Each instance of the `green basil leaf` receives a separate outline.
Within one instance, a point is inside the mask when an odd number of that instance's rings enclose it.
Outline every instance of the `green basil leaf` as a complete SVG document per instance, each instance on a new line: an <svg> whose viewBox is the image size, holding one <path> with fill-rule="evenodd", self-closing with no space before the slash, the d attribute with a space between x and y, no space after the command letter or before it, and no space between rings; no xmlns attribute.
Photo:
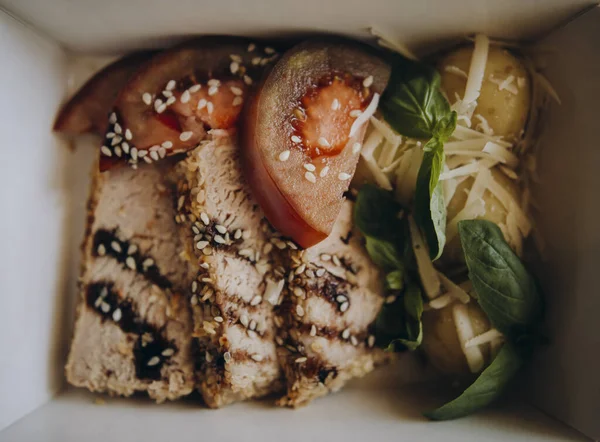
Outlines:
<svg viewBox="0 0 600 442"><path fill-rule="evenodd" d="M446 208L444 200L442 185L439 178L444 165L445 157L442 142L433 137L424 147L424 157L418 173L415 194L415 219L424 234L432 260L438 259L442 254L446 238L445 234L446 224Z"/></svg>
<svg viewBox="0 0 600 442"><path fill-rule="evenodd" d="M380 101L379 107L382 111L385 119L398 133L413 138L428 138L432 136L434 129L443 118L450 114L450 105L440 91L440 75L434 68L424 64L412 61L400 56L395 56L390 61L392 72L386 89Z"/></svg>
<svg viewBox="0 0 600 442"><path fill-rule="evenodd" d="M415 284L408 285L408 287L404 295L404 304L406 315L406 319L407 339L398 340L410 350L414 350L422 343L423 331L421 319L423 311L423 303L422 294L419 286Z"/></svg>
<svg viewBox="0 0 600 442"><path fill-rule="evenodd" d="M466 220L458 223L458 229L469 273L469 277L478 296L478 302L489 318L493 326L513 340L530 330L534 327L541 317L542 309L542 299L535 280L529 273L519 258L506 242L500 229L494 223L483 220Z"/></svg>
<svg viewBox="0 0 600 442"><path fill-rule="evenodd" d="M376 334L378 344L384 347L389 351L394 351L398 345L410 350L414 350L419 347L422 341L423 333L421 318L423 311L423 302L421 290L417 284L410 283L407 287L404 293L400 296L391 304L385 304L376 321Z"/></svg>
<svg viewBox="0 0 600 442"><path fill-rule="evenodd" d="M386 289L391 290L398 291L404 289L404 281L405 273L403 268L401 269L397 269L392 271L386 275Z"/></svg>
<svg viewBox="0 0 600 442"><path fill-rule="evenodd" d="M406 292L404 295L404 304L406 312L409 316L420 322L423 311L423 300L421 291L418 285L414 284L410 284L407 288Z"/></svg>
<svg viewBox="0 0 600 442"><path fill-rule="evenodd" d="M375 238L389 240L402 237L404 234L398 226L398 215L403 208L394 198L392 192L387 191L371 184L365 184L361 188L358 194L354 208L354 222L359 229L365 236Z"/></svg>
<svg viewBox="0 0 600 442"><path fill-rule="evenodd" d="M376 343L378 347L387 349L389 351L395 351L394 341L399 337L406 337L406 323L404 303L403 298L399 295L394 302L384 304L377 317L374 323L374 334L376 337Z"/></svg>
<svg viewBox="0 0 600 442"><path fill-rule="evenodd" d="M438 139L442 143L446 141L450 137L454 131L456 127L457 121L457 114L454 110L448 115L444 116L438 123L435 127L433 133L433 137Z"/></svg>
<svg viewBox="0 0 600 442"><path fill-rule="evenodd" d="M403 262L401 256L399 255L395 245L391 242L366 236L366 249L372 261L380 268L387 272L403 267Z"/></svg>
<svg viewBox="0 0 600 442"><path fill-rule="evenodd" d="M459 418L470 414L487 406L499 397L504 391L506 387L520 368L523 361L515 349L510 343L506 343L493 361L465 391L457 398L437 409L423 414L431 420L447 420Z"/></svg>

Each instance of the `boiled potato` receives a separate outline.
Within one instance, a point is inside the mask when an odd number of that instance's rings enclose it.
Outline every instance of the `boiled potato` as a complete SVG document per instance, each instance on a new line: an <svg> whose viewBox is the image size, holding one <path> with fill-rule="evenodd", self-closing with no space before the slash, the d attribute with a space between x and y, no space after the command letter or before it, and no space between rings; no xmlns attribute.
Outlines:
<svg viewBox="0 0 600 442"><path fill-rule="evenodd" d="M422 316L423 330L423 339L421 347L434 367L445 374L466 374L470 373L466 358L460 344L453 316L452 309L455 304L451 304L441 309L425 311ZM490 324L486 315L475 301L471 301L467 306L468 313L476 336L490 330ZM487 365L490 361L490 344L480 346Z"/></svg>
<svg viewBox="0 0 600 442"><path fill-rule="evenodd" d="M477 219L484 219L493 222L498 225L506 224L507 211L503 204L487 189L482 198L485 204L485 214ZM474 177L469 177L457 186L456 190L447 208L447 220L451 221L465 206L466 201L468 197L468 192L471 188L474 181ZM441 258L441 263L448 265L465 262L459 236L455 235L451 240L446 243L443 254ZM516 182L510 179L497 168L492 168L491 172L494 179L516 199L519 200L519 188Z"/></svg>
<svg viewBox="0 0 600 442"><path fill-rule="evenodd" d="M499 47L490 46L485 72L480 95L472 119L472 128L476 128L479 122L476 116L478 114L485 118L495 135L503 136L509 141L519 139L528 117L531 104L530 78L527 70L521 61L506 50ZM467 81L464 76L451 70L457 68L468 75L473 47L464 47L456 50L443 57L437 65L441 76L441 88L446 94L451 104L456 103L456 96L463 98ZM498 85L492 81L503 81L512 75L514 79L507 89L500 90Z"/></svg>

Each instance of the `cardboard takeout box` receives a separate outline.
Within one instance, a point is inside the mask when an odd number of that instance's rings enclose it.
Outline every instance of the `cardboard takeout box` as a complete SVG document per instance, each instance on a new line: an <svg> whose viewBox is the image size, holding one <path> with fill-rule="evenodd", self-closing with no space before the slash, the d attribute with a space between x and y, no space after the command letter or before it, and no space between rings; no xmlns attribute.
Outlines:
<svg viewBox="0 0 600 442"><path fill-rule="evenodd" d="M0 435L2 441L54 441L157 440L190 441L208 437L212 440L534 440L600 438L600 300L597 281L600 258L600 197L597 104L600 100L600 10L586 1L460 0L382 0L358 1L222 0L218 2L140 0L0 0L0 88L3 104L0 111L1 152L0 181ZM489 410L455 422L429 423L419 413L435 403L435 391L407 385L424 379L419 366L408 359L399 366L383 369L329 397L296 412L270 407L267 402L238 404L220 411L208 411L192 401L155 405L144 399L106 399L107 406L95 404L94 395L65 386L63 368L70 338L79 264L78 246L83 235L84 209L95 140L83 140L76 151L71 151L50 130L57 109L66 96L109 58L134 48L162 46L185 36L210 33L267 36L292 35L299 32L332 32L365 37L368 26L376 26L418 52L448 44L465 35L480 31L495 37L534 41L547 62L545 73L560 95L563 104L549 109L539 170L544 183L540 198L550 258L540 270L547 296L550 345L539 350L516 396Z"/></svg>

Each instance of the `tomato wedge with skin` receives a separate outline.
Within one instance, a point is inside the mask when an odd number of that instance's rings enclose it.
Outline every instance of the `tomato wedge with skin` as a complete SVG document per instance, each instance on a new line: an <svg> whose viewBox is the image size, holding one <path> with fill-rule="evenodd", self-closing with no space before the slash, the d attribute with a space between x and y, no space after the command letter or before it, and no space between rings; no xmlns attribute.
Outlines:
<svg viewBox="0 0 600 442"><path fill-rule="evenodd" d="M54 123L53 130L68 135L79 135L89 133L104 135L108 125L107 118L120 91L127 82L143 64L148 61L155 52L148 51L135 53L124 57L110 64L98 72L81 87L78 91L61 109Z"/></svg>
<svg viewBox="0 0 600 442"><path fill-rule="evenodd" d="M119 95L109 119L109 124L101 150L100 169L106 170L120 163L136 167L139 161L150 163L172 155L192 149L205 138L211 129L235 130L246 97L254 82L258 80L265 66L275 60L277 54L273 49L259 46L246 39L233 37L201 37L160 53L151 59L125 86Z"/></svg>
<svg viewBox="0 0 600 442"><path fill-rule="evenodd" d="M357 164L367 124L363 124L351 133L355 121L385 88L390 74L390 67L369 47L353 41L332 39L324 41L311 41L303 43L286 52L273 68L248 103L242 124L242 147L245 173L253 192L273 226L303 247L314 245L328 236L337 217Z"/></svg>

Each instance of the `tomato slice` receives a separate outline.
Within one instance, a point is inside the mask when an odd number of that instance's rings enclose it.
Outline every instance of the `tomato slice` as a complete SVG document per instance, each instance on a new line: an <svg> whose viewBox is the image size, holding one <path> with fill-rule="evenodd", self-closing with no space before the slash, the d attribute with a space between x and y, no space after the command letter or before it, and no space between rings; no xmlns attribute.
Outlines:
<svg viewBox="0 0 600 442"><path fill-rule="evenodd" d="M154 52L138 52L124 57L102 69L83 85L79 90L61 109L54 123L53 130L68 135L77 135L88 133L103 135L107 127L107 118L120 91L127 82L143 63L150 59Z"/></svg>
<svg viewBox="0 0 600 442"><path fill-rule="evenodd" d="M269 48L262 49L242 38L226 37L202 37L163 52L152 58L121 91L109 120L109 124L102 149L100 168L105 170L119 163L128 163L135 167L142 160L149 163L193 148L204 139L211 129L235 130L248 91L261 74L265 66L275 60L277 54Z"/></svg>
<svg viewBox="0 0 600 442"><path fill-rule="evenodd" d="M354 121L367 107L376 93L381 95L387 83L391 69L370 48L356 42L336 39L325 41L308 41L289 50L274 67L250 100L243 122L242 140L245 171L250 184L269 221L280 231L304 247L309 247L328 236L341 208L343 195L347 191L357 163L366 124L351 134Z"/></svg>

